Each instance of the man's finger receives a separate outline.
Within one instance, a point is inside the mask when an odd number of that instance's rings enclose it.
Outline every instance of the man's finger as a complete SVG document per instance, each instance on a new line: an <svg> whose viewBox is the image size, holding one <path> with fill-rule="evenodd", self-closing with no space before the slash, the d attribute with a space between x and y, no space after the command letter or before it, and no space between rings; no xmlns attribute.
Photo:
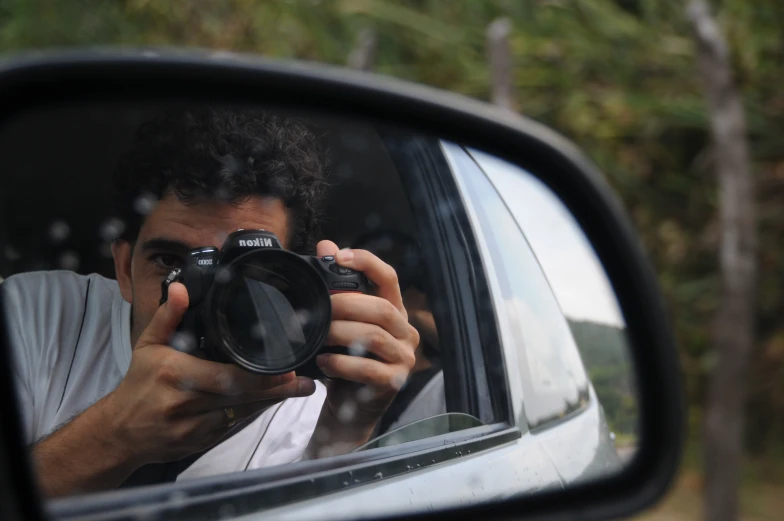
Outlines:
<svg viewBox="0 0 784 521"><path fill-rule="evenodd" d="M304 377L298 377L288 382L265 390L263 390L231 395L219 395L204 393L200 393L190 404L183 408L183 413L194 414L230 406L236 408L255 403L265 402L276 403L288 398L302 397L309 396L315 392L315 383L312 379Z"/></svg>
<svg viewBox="0 0 784 521"><path fill-rule="evenodd" d="M338 246L334 242L327 240L321 240L317 245L317 256L320 257L331 255L335 255L339 250Z"/></svg>
<svg viewBox="0 0 784 521"><path fill-rule="evenodd" d="M356 249L341 250L336 253L336 260L340 266L363 272L367 278L377 286L377 296L385 299L392 303L403 315L407 319L407 314L403 302L397 276L394 268L366 250Z"/></svg>
<svg viewBox="0 0 784 521"><path fill-rule="evenodd" d="M407 339L411 337L414 331L412 327L396 307L387 300L373 295L351 294L342 293L331 296L332 306L332 320L346 320L374 324L384 329L396 338Z"/></svg>
<svg viewBox="0 0 784 521"><path fill-rule="evenodd" d="M349 349L362 349L375 355L384 361L395 364L401 364L408 367L413 366L415 359L414 351L408 347L405 343L398 340L381 327L371 324L360 322L333 320L325 344L329 346L349 346ZM356 353L360 355L365 353Z"/></svg>
<svg viewBox="0 0 784 521"><path fill-rule="evenodd" d="M168 289L168 298L166 302L157 309L152 319L146 328L142 333L134 349L140 348L151 345L168 345L175 331L188 307L189 303L187 290L183 284L179 283L172 283Z"/></svg>
<svg viewBox="0 0 784 521"><path fill-rule="evenodd" d="M397 392L402 388L408 376L408 372L403 368L368 358L329 353L318 355L316 360L319 367L328 377L337 378L367 385L379 389L385 389Z"/></svg>
<svg viewBox="0 0 784 521"><path fill-rule="evenodd" d="M227 396L268 390L288 383L296 379L295 373L291 372L279 375L261 375L252 373L232 364L226 364L197 358L183 353L187 359L178 360L177 374L180 378L180 387L184 390L201 392Z"/></svg>

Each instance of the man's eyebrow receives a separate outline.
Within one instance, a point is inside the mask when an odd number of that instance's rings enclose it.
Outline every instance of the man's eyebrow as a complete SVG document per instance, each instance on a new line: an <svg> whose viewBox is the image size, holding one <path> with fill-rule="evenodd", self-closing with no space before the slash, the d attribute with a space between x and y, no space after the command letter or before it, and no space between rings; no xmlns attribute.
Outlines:
<svg viewBox="0 0 784 521"><path fill-rule="evenodd" d="M153 238L147 240L142 243L141 248L142 252L159 251L167 251L171 252L184 253L193 248L183 242L177 240L162 238Z"/></svg>

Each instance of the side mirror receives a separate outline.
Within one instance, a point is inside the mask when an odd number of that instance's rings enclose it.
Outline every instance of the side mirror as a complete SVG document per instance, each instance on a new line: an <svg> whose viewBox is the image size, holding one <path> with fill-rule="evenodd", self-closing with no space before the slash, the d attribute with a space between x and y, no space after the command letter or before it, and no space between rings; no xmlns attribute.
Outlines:
<svg viewBox="0 0 784 521"><path fill-rule="evenodd" d="M0 416L0 495L9 519L69 518L116 519L137 516L216 519L263 512L285 519L407 516L491 519L519 511L536 518L571 517L597 519L629 515L659 500L672 480L679 461L684 430L682 392L674 342L655 277L622 207L594 165L570 142L537 122L456 95L380 77L310 64L275 62L239 56L169 52L106 51L47 54L7 62L0 72L0 153L4 159L0 234L3 243L2 399L6 413ZM160 193L135 193L130 205L142 224L166 197L192 212L177 234L162 237L191 249L223 244L211 218L285 234L263 219L244 225L220 212L259 194L317 219L294 204L296 185L256 186L271 172L291 170L298 183L313 178L311 157L266 127L230 126L252 112L299 123L332 155L331 182L312 186L327 196L320 225L335 247L369 251L396 270L396 293L376 290L375 297L400 303L420 345L409 372L363 438L345 451L308 454L305 448L322 436L320 404L305 427L292 400L247 414L239 428L202 449L168 478L142 482L146 487L74 486L57 499L43 500L45 468L35 450L77 414L117 387L131 363L130 347L102 371L78 341L92 326L77 328L67 351L49 331L61 308L101 314L81 299L42 304L60 275L42 279L34 293L22 273L56 268L74 271L117 294L117 321L105 336L129 347L137 324L146 320L138 272L128 268L127 292L113 282L118 254L110 245L133 225L110 206L112 172L119 157L159 130L146 124L176 113L182 132L196 127L203 111L216 140L206 154L204 176L218 175L226 184L212 185L171 158L198 138L172 131L158 142L159 159L134 160L161 172ZM286 152L254 180L248 194L224 200L223 188L237 189L236 173L250 171L271 154L267 146ZM304 323L315 315L291 295L297 281L268 282ZM366 398L367 387L357 391L333 416L351 428ZM390 354L372 343L352 342L339 356L361 355L374 364ZM316 250L294 231L288 240L297 253L333 256ZM339 377L318 384L314 396L331 403ZM236 455L242 442L250 448L241 465L214 470ZM198 176L180 192L165 184L178 175ZM74 389L97 382L81 408ZM240 407L222 407L232 427ZM285 404L287 426L272 422ZM241 133L248 132L254 147L246 148ZM36 342L23 345L37 326ZM213 229L215 240L198 234ZM185 336L169 342L176 349Z"/></svg>

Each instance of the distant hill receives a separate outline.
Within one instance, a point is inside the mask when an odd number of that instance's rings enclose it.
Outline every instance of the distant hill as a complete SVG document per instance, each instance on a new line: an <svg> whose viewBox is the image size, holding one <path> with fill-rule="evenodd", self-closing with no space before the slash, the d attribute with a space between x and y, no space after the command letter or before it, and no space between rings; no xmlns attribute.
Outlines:
<svg viewBox="0 0 784 521"><path fill-rule="evenodd" d="M594 367L621 364L626 364L628 360L628 350L625 330L614 326L588 321L579 321L568 319L573 336L577 344L587 369Z"/></svg>
<svg viewBox="0 0 784 521"><path fill-rule="evenodd" d="M634 375L630 360L625 329L605 324L567 319L587 371L602 405L611 428L617 434L635 434L637 423L637 406L634 394Z"/></svg>

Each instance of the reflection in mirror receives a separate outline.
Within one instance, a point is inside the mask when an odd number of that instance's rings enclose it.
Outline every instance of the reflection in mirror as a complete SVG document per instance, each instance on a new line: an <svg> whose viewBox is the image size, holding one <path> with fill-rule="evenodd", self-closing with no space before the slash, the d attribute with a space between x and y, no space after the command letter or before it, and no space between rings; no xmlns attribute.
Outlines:
<svg viewBox="0 0 784 521"><path fill-rule="evenodd" d="M111 501L144 502L150 485L185 487L196 498L202 484L233 474L270 485L254 508L290 508L304 518L313 513L303 501L351 487L351 504L326 509L334 516L384 514L450 505L533 492L616 471L634 447L637 412L622 316L601 265L569 212L535 177L493 157L433 138L364 122L266 108L98 104L52 107L23 115L0 125L0 152L6 160L0 208L2 301L23 432L42 492L67 510L99 494L119 490ZM419 480L417 500L400 502L407 480ZM388 488L385 501L363 486L371 481ZM428 469L444 478L422 481L416 473ZM300 479L282 492L274 484ZM333 478L343 471L352 479Z"/></svg>
<svg viewBox="0 0 784 521"><path fill-rule="evenodd" d="M572 215L563 204L542 182L523 170L497 158L473 149L471 153L500 194L514 194L514 197L504 196L504 201L530 245L567 320L584 365L603 410L619 455L624 460L630 459L636 450L639 414L625 323L609 281L592 247Z"/></svg>
<svg viewBox="0 0 784 521"><path fill-rule="evenodd" d="M519 288L521 297L515 301L515 310L530 337L526 351L534 397L526 402L529 422L535 427L585 406L588 396L583 395L576 401L568 396L571 389L578 390L582 387L581 378L588 376L610 430L610 436L621 459L627 462L636 452L639 414L624 321L610 283L590 243L567 208L542 182L518 167L479 151L471 150L470 154L494 187L494 192L485 185L485 211L498 215L497 226L508 224L512 235L523 236L528 245L507 241L508 254L522 262L537 262L543 273L542 284L535 284L535 276L516 283L510 280L510 286ZM552 293L561 312L546 312L544 293ZM554 325L546 328L547 321L563 321L565 317L569 332ZM552 396L567 396L564 406L552 402ZM528 304L531 299L540 306ZM534 270L522 270L529 274Z"/></svg>

